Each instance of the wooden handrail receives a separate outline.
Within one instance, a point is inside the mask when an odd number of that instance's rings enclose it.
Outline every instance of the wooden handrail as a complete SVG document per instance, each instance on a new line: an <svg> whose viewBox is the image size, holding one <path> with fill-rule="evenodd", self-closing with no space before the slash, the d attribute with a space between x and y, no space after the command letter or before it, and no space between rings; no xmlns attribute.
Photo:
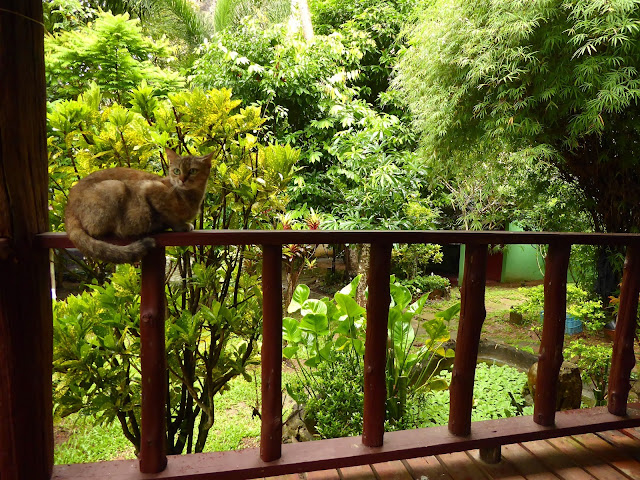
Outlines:
<svg viewBox="0 0 640 480"><path fill-rule="evenodd" d="M139 476L113 462L112 478L141 478L148 473L154 473L154 478L249 478L333 467L338 467L474 448L488 448L511 442L547 438L575 433L640 425L640 406L636 405L628 412L629 375L634 363L633 342L640 276L640 234L599 234L538 232L396 231L245 231L218 230L154 235L158 246L142 262L142 318L158 320L153 327L141 332L143 395L142 441ZM164 418L162 389L166 390L163 328L164 310L163 297L164 247L188 245L261 245L263 250L262 428L259 455L253 450L193 457L207 464L190 468L190 474L181 470L182 457L171 457L165 470L167 458L163 452ZM282 327L282 246L290 243L307 244L334 243L365 243L371 245L365 353L364 418L362 437L314 442L314 446L281 444L282 422L281 395ZM448 434L439 427L384 435L385 377L391 248L393 243L466 244L465 273L461 290L462 306L450 392L451 402ZM545 277L545 312L534 416L471 423L473 387L479 340L485 315L484 301L488 244L549 244ZM555 414L555 388L562 357L567 268L572 244L611 244L628 246L621 298L621 327L616 334L610 382L611 402L607 411L601 408ZM100 478L106 473L102 464L56 467L54 478ZM47 233L36 236L41 248L69 248L73 246L64 234ZM149 341L154 347L144 347Z"/></svg>
<svg viewBox="0 0 640 480"><path fill-rule="evenodd" d="M517 232L495 231L340 231L314 230L196 230L189 232L181 232L161 233L153 236L158 246L223 245L274 245L297 244L332 244L411 243L456 244L548 244L562 242L570 244L609 245L640 245L640 234L617 234L561 232ZM50 232L36 235L37 242L41 248L74 248L66 233L54 233ZM124 240L113 243L125 244Z"/></svg>

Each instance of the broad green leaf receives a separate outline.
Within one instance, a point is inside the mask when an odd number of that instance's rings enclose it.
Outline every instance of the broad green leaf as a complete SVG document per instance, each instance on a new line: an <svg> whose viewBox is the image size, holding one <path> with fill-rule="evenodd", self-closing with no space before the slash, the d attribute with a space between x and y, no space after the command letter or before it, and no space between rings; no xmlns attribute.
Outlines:
<svg viewBox="0 0 640 480"><path fill-rule="evenodd" d="M298 351L298 345L290 345L288 346L283 348L283 356L288 359L290 359L295 357Z"/></svg>
<svg viewBox="0 0 640 480"><path fill-rule="evenodd" d="M357 355L363 356L365 348L364 343L362 340L358 339L353 339L352 341L355 351L359 354Z"/></svg>
<svg viewBox="0 0 640 480"><path fill-rule="evenodd" d="M290 343L298 343L302 341L301 333L299 329L299 323L296 319L289 317L285 317L283 320L283 339Z"/></svg>
<svg viewBox="0 0 640 480"><path fill-rule="evenodd" d="M355 298L355 295L357 291L357 288L361 280L362 276L361 274L355 277L349 284L341 289L339 293L350 296L350 297Z"/></svg>
<svg viewBox="0 0 640 480"><path fill-rule="evenodd" d="M353 297L337 292L334 297L341 311L354 321L358 318L364 315L366 311L364 308L357 304Z"/></svg>
<svg viewBox="0 0 640 480"><path fill-rule="evenodd" d="M428 294L423 294L417 301L413 303L408 307L407 312L412 314L414 315L418 315L421 313L428 298Z"/></svg>
<svg viewBox="0 0 640 480"><path fill-rule="evenodd" d="M389 330L393 329L395 324L402 321L402 311L397 307L393 307L389 309L388 320L388 326Z"/></svg>
<svg viewBox="0 0 640 480"><path fill-rule="evenodd" d="M447 390L449 387L449 385L445 379L439 378L435 378L437 379L433 379L429 382L428 383L428 387L430 390L439 391Z"/></svg>
<svg viewBox="0 0 640 480"><path fill-rule="evenodd" d="M447 309L443 311L437 312L435 313L434 317L448 322L460 311L461 306L460 301Z"/></svg>
<svg viewBox="0 0 640 480"><path fill-rule="evenodd" d="M329 334L328 324L326 315L318 314L306 314L302 319L300 323L300 329L307 332L311 333L317 337L327 335Z"/></svg>
<svg viewBox="0 0 640 480"><path fill-rule="evenodd" d="M307 299L303 304L301 310L301 315L306 315L310 313L317 314L326 315L328 310L326 304L320 300L312 299Z"/></svg>
<svg viewBox="0 0 640 480"><path fill-rule="evenodd" d="M412 297L410 291L405 287L401 285L393 284L390 287L390 291L393 302L396 305L398 305L404 310L411 301Z"/></svg>
<svg viewBox="0 0 640 480"><path fill-rule="evenodd" d="M288 313L293 313L301 309L303 304L309 297L310 291L309 287L303 284L299 284L294 291L291 302L287 309Z"/></svg>
<svg viewBox="0 0 640 480"><path fill-rule="evenodd" d="M431 340L439 342L443 342L448 341L450 337L448 329L444 322L435 318L423 323L423 327L426 331Z"/></svg>
<svg viewBox="0 0 640 480"><path fill-rule="evenodd" d="M309 358L305 361L305 365L312 368L317 367L321 362L321 358L317 355Z"/></svg>

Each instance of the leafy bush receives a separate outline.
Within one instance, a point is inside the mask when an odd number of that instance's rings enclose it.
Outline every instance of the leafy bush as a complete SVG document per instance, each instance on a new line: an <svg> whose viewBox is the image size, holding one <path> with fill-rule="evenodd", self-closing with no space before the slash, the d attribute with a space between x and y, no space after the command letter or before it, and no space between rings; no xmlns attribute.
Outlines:
<svg viewBox="0 0 640 480"><path fill-rule="evenodd" d="M605 323L605 313L600 300L590 300L587 292L574 285L570 284L567 287L567 313L581 320L586 329L592 331L597 331L603 328ZM532 322L536 321L540 316L543 311L544 305L544 285L539 285L531 288L524 288L518 289L526 294L528 300L523 304L514 306L513 310L519 313Z"/></svg>
<svg viewBox="0 0 640 480"><path fill-rule="evenodd" d="M416 244L406 245L395 245L392 254L392 271L399 279L413 279L419 276L424 276L429 265L442 262L443 257L441 246L433 244Z"/></svg>
<svg viewBox="0 0 640 480"><path fill-rule="evenodd" d="M408 288L414 297L423 295L436 290L440 290L447 291L450 287L450 282L448 278L432 274L427 276L417 276L409 280L402 280L401 284Z"/></svg>
<svg viewBox="0 0 640 480"><path fill-rule="evenodd" d="M612 349L612 345L589 345L580 339L571 342L565 351L565 357L569 360L577 364L580 369L582 377L584 382L589 382L593 390L596 406L601 406L607 404L605 396L607 392L609 373L611 363Z"/></svg>
<svg viewBox="0 0 640 480"><path fill-rule="evenodd" d="M129 18L128 14L116 15L101 11L94 22L82 25L78 29L61 31L45 38L46 73L48 96L50 100L74 99L89 88L90 83L94 82L101 88L105 96L118 102L122 102L127 92L137 86L143 79L159 91L166 93L180 87L184 82L178 74L167 68L172 58L168 44L144 36L138 20Z"/></svg>
<svg viewBox="0 0 640 480"><path fill-rule="evenodd" d="M289 393L298 403L306 403L311 399L323 398L324 393L329 386L322 386L319 378L334 368L326 365L336 362L338 351L342 358L349 357L349 364L357 363L361 365L364 352L365 324L365 309L356 303L355 296L360 277L356 277L352 282L335 295L333 301L328 298L317 300L309 298L309 288L305 285L299 285L294 292L293 299L288 309L289 313L301 312L300 320L288 316L283 321L283 337L287 344L283 351L284 356L295 361L299 371L298 386L287 386ZM391 421L399 421L404 414L408 392L446 388L447 384L437 375L437 366L442 359L452 357L453 351L444 349L443 345L449 338L448 323L459 310L459 304L437 314L435 318L423 323L426 334L423 346L416 347L416 331L411 322L423 309L426 296L411 304L411 295L407 288L393 283L393 278L390 286L392 301L389 312L388 327L389 346L387 352L387 418Z"/></svg>
<svg viewBox="0 0 640 480"><path fill-rule="evenodd" d="M313 19L315 32L326 35L338 32L350 41L358 45L363 54L358 66L362 72L356 83L361 97L373 105L380 101L379 95L387 90L398 50L400 49L405 38L401 32L416 3L409 0L357 0L353 1L313 0L309 2Z"/></svg>
<svg viewBox="0 0 640 480"><path fill-rule="evenodd" d="M219 32L203 45L193 68L192 84L205 88L231 88L235 95L247 102L260 105L268 122L269 132L282 141L294 141L308 123L319 119L328 111L336 98L350 98L353 92L347 86L358 73L344 67L357 61L361 52L343 43L340 36L318 37L312 42L307 42L297 33L290 32L286 25L265 25L255 19L248 18L238 30ZM317 155L317 149L313 149L308 155Z"/></svg>
<svg viewBox="0 0 640 480"><path fill-rule="evenodd" d="M283 210L286 200L282 194L292 176L299 152L287 145L264 145L255 137L264 121L257 107L241 108L229 90L179 91L162 98L150 85L142 84L128 94L130 108L105 98L96 84L76 100L61 101L49 106L49 156L51 221L55 231L64 229L62 218L68 190L75 181L97 169L121 165L162 173L167 166L162 147L169 146L182 153L215 152L212 169L200 217L196 220L197 228L220 229L272 228L274 213ZM169 384L167 439L169 453L202 451L215 418L215 399L233 376L244 375L246 366L251 364L261 324L260 253L256 248L243 245L167 248L168 272L165 281L168 317L166 337ZM60 414L84 409L106 423L118 418L127 438L139 449L139 347L138 272L122 265L105 285L91 287L93 292L70 298L57 307L57 340L54 346L58 379L56 397ZM108 280L114 267L90 260L80 262L84 281Z"/></svg>
<svg viewBox="0 0 640 480"><path fill-rule="evenodd" d="M363 387L364 383L363 365L360 358L347 352L334 351L330 360L319 365L313 373L314 395L308 395L305 391L303 383L299 381L288 387L293 398L304 401L305 422L313 426L313 430L322 438L334 438L359 435L362 431L364 395Z"/></svg>

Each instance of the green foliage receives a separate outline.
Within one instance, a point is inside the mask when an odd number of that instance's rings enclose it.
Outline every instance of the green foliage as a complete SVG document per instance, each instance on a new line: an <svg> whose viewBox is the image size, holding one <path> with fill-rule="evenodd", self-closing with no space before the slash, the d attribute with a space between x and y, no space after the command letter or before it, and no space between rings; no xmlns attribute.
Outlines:
<svg viewBox="0 0 640 480"><path fill-rule="evenodd" d="M474 421L533 414L533 407L525 405L523 394L524 387L527 383L527 377L525 373L520 372L516 369L507 365L502 366L479 363L476 367L476 373L474 387L474 407L472 413L472 420Z"/></svg>
<svg viewBox="0 0 640 480"><path fill-rule="evenodd" d="M403 245L395 245L392 251L392 271L400 280L416 280L413 284L417 287L420 285L426 287L433 285L431 289L422 289L423 292L427 292L436 288L442 288L430 282L438 282L435 278L429 279L430 276L425 276L428 267L432 264L442 262L443 254L439 245L431 244L405 244ZM402 283L408 285L407 281Z"/></svg>
<svg viewBox="0 0 640 480"><path fill-rule="evenodd" d="M358 97L374 90L379 91L386 89L387 66L378 72L368 71L366 79L361 80L363 55L375 43L370 37L380 34L389 40L398 28L396 11L392 27L374 19L372 4L366 23L326 35L318 35L310 43L283 25L269 25L256 19L247 20L239 29L219 32L200 51L201 57L193 67L192 83L206 87L224 86L232 89L238 97L259 104L267 120L264 132L268 137L291 143L303 151L300 164L302 168L291 189L291 203L300 206L305 205L320 212L333 214L339 228L361 229L372 228L417 228L423 224L433 225L438 213L429 200L424 173L424 161L409 152L415 145L415 136L407 123L399 116L382 113ZM422 219L410 211L424 209ZM384 81L373 80L376 75L385 76ZM364 87L365 82L374 82L376 86ZM372 60L371 69L378 63Z"/></svg>
<svg viewBox="0 0 640 480"><path fill-rule="evenodd" d="M364 380L363 364L358 357L344 352L334 351L331 361L321 363L313 373L314 381L314 395L308 396L299 382L290 388L296 398L304 399L305 422L314 426L315 433L322 438L334 438L360 435L362 431L364 394L363 390Z"/></svg>
<svg viewBox="0 0 640 480"><path fill-rule="evenodd" d="M300 320L288 316L283 321L283 339L288 343L283 352L284 357L295 360L300 374L297 387L288 386L289 394L300 403L305 403L310 399L322 399L324 394L318 390L321 383L318 377L326 374L335 367L325 365L336 363L339 352L341 360L349 357L348 364L356 362L361 365L364 349L365 327L365 309L356 303L355 296L360 277L356 277L352 282L334 295L333 301L327 298L317 300L309 298L310 290L306 285L299 285L294 292L292 301L288 308L289 313L300 312ZM416 347L416 331L412 323L423 310L426 296L411 304L411 295L407 288L396 284L392 281L390 286L392 300L389 312L388 327L389 347L387 353L387 419L398 421L404 414L408 387L413 393L423 390L447 388L447 384L437 376L438 366L441 360L452 356L452 350L445 350L442 346L449 338L448 323L459 310L459 303L422 325L427 335L424 345ZM317 373L324 364L322 373Z"/></svg>
<svg viewBox="0 0 640 480"><path fill-rule="evenodd" d="M246 17L256 17L262 20L265 24L274 23L286 23L288 18L291 14L291 2L287 0L218 0L215 5L213 21L216 33L226 29L233 30L241 28L242 24L246 21Z"/></svg>
<svg viewBox="0 0 640 480"><path fill-rule="evenodd" d="M567 290L566 309L567 313L581 320L586 329L592 331L598 331L602 329L605 323L605 314L601 300L591 300L588 293L580 288L572 284L567 284ZM519 313L532 322L539 318L544 308L544 285L539 285L531 288L522 288L518 290L526 293L527 299L525 303L513 307L513 310Z"/></svg>
<svg viewBox="0 0 640 480"><path fill-rule="evenodd" d="M443 360L454 356L454 351L443 347L444 343L449 340L449 322L460 310L460 303L455 304L446 310L437 313L434 318L421 324L427 334L424 344L416 349L416 332L411 321L421 313L427 296L422 296L417 302L411 303L411 295L407 288L396 284L391 284L392 305L389 312L388 331L391 346L387 352L387 420L399 421L405 414L407 401L408 389L414 394L427 390L446 390L449 384L439 376L440 365Z"/></svg>
<svg viewBox="0 0 640 480"><path fill-rule="evenodd" d="M410 150L415 146L413 133L405 122L393 115L379 113L361 101L334 105L325 121L332 125L342 125L342 130L334 135L328 151L336 160L324 173L319 172L318 177L306 180L307 184L301 192L293 188L292 200L312 203L320 201L311 195L308 189L310 181L329 183L331 197L318 203L325 204L330 201L340 229L434 229L440 213L432 204L427 187L428 181L424 174L425 162Z"/></svg>
<svg viewBox="0 0 640 480"><path fill-rule="evenodd" d="M584 382L590 382L596 402L596 406L607 405L606 397L609 373L611 363L612 349L612 345L589 345L580 339L571 342L565 351L565 357L569 360L577 364L580 369L582 377Z"/></svg>
<svg viewBox="0 0 640 480"><path fill-rule="evenodd" d="M98 12L80 0L45 0L42 2L43 10L43 21L47 33L50 34L63 30L70 30L84 25L95 17Z"/></svg>
<svg viewBox="0 0 640 480"><path fill-rule="evenodd" d="M407 288L408 288L414 297L420 296L424 294L427 294L436 290L448 291L451 285L448 278L432 274L428 275L419 275L407 280L401 280L400 283Z"/></svg>
<svg viewBox="0 0 640 480"><path fill-rule="evenodd" d="M346 70L345 65L360 57L360 52L344 44L338 36L318 37L311 43L305 42L299 34L290 32L285 25L265 25L254 19L247 19L238 30L219 32L200 49L198 60L194 63L192 82L205 88L218 87L231 88L235 95L249 103L254 102L261 106L268 121L269 129L276 138L283 140L293 140L308 123L319 118L322 112L328 111L334 98L346 98L352 94L346 85L358 72Z"/></svg>
<svg viewBox="0 0 640 480"><path fill-rule="evenodd" d="M161 172L167 167L162 147L169 146L180 152L197 154L214 151L212 172L197 227L236 229L273 227L273 213L283 209L287 199L281 196L293 173L300 153L288 145L264 145L258 142L256 135L264 121L256 107L241 108L240 101L232 99L230 90L199 90L170 92L166 98L158 95L152 87L144 83L129 93L130 107L104 100L98 86L94 85L77 99L58 102L49 106L49 139L51 218L55 229L61 229L66 195L73 182L96 169L120 165ZM225 246L176 248L168 249L168 272L166 280L169 319L167 323L167 355L170 384L168 406L171 416L168 426L168 446L171 453L202 451L215 419L214 401L234 376L243 375L251 362L261 324L261 304L259 252L255 248ZM59 366L69 359L79 362L76 369L59 367L60 381L64 388L57 397L62 414L78 410L95 414L99 421L109 422L118 417L126 437L139 448L139 430L137 354L139 348L137 286L123 286L120 268L108 283L78 297L70 297L61 309L59 336L68 331L69 339L55 342ZM112 268L102 262L80 262L86 280L107 278ZM127 308L125 318L118 308ZM102 374L105 362L111 367Z"/></svg>
<svg viewBox="0 0 640 480"><path fill-rule="evenodd" d="M359 46L364 55L358 64L362 74L356 81L360 97L372 104L380 103L379 95L387 90L398 50L401 46L403 38L400 33L407 19L415 6L415 2L404 0L361 0L349 1L323 0L311 0L309 4L312 15L315 31L320 34L327 35L338 32Z"/></svg>
<svg viewBox="0 0 640 480"><path fill-rule="evenodd" d="M450 162L467 155L480 164L486 145L497 145L499 150L519 153L534 161L554 165L564 180L577 186L584 197L583 207L590 213L595 228L601 231L629 231L640 224L638 154L633 132L637 130L640 77L636 67L640 49L640 11L637 0L596 0L525 2L519 0L466 2L442 0L425 9L409 34L409 46L402 56L394 83L410 106L426 152L440 161Z"/></svg>
<svg viewBox="0 0 640 480"><path fill-rule="evenodd" d="M93 286L92 291L69 297L65 302L54 302L54 394L56 415L63 417L79 411L93 416L98 424L110 424L117 417L129 441L139 450L139 406L140 390L139 355L139 320L140 314L139 277L133 267L126 265L118 268L113 277L112 282L103 286Z"/></svg>
<svg viewBox="0 0 640 480"><path fill-rule="evenodd" d="M168 69L167 64L171 61L169 46L164 42L154 41L143 35L138 19L130 19L128 14L114 15L109 12L100 12L94 22L82 25L76 30L64 30L45 37L45 56L48 97L50 100L71 99L86 91L92 82L97 83L105 96L118 102L122 102L125 92L134 88L143 80L152 85L161 93L180 87L182 81L177 74Z"/></svg>

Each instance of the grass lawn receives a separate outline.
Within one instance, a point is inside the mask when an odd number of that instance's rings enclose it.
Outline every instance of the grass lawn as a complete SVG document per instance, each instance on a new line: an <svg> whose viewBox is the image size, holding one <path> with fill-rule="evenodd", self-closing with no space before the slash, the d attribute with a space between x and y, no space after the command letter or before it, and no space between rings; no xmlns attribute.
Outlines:
<svg viewBox="0 0 640 480"><path fill-rule="evenodd" d="M258 367L255 371L258 383L247 382L240 375L229 382L229 389L216 398L216 416L214 427L210 430L204 451L223 451L258 446L260 431L260 420L258 416L252 417L253 408L260 399L260 371ZM93 426L93 419L75 414L64 419L57 420L54 427L56 439L55 456L55 464L96 462L106 460L135 458L134 449L124 436L118 422L103 426ZM282 385L292 374L284 372Z"/></svg>

